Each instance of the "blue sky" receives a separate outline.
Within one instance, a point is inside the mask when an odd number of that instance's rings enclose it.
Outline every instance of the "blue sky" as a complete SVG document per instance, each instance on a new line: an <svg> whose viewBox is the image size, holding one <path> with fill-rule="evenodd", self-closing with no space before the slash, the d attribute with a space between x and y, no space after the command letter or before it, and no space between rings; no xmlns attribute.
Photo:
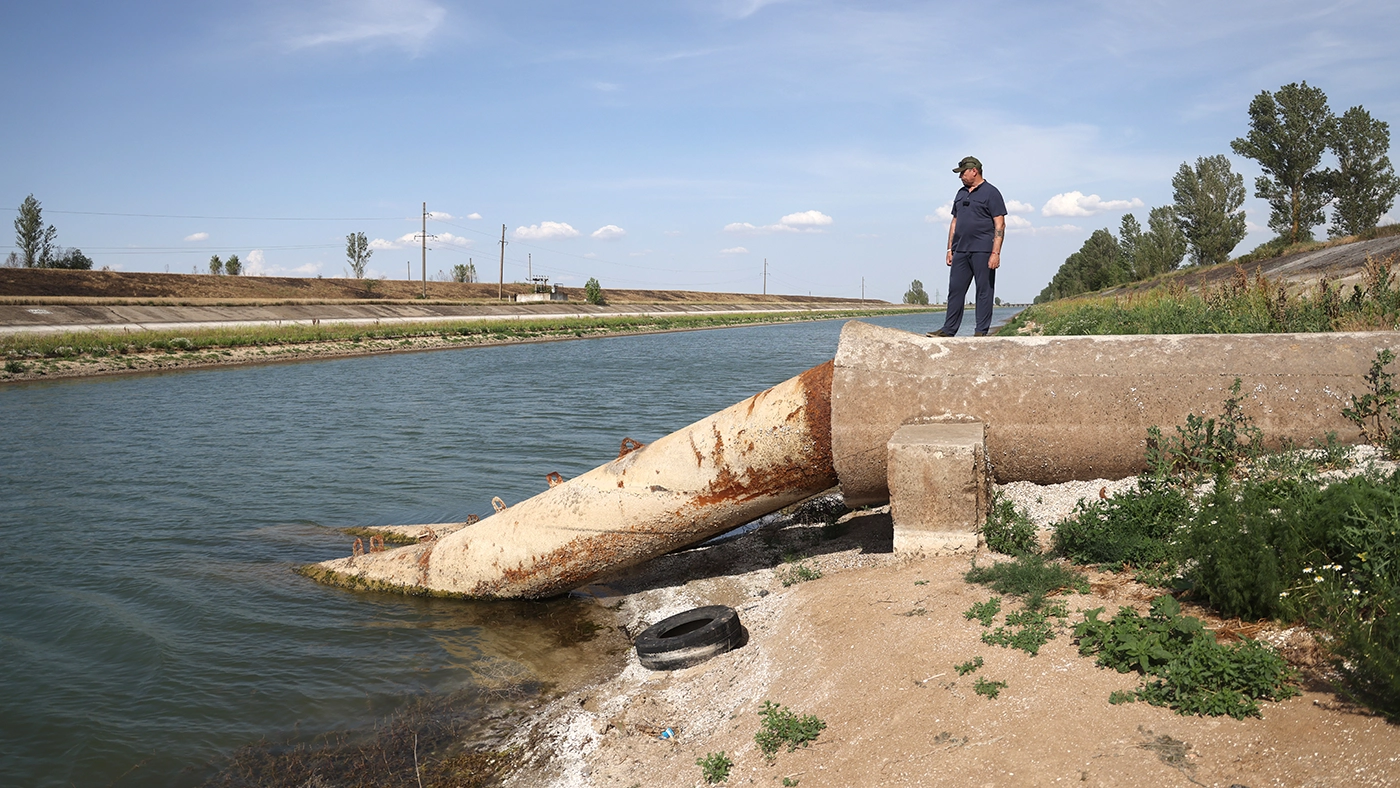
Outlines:
<svg viewBox="0 0 1400 788"><path fill-rule="evenodd" d="M80 247L101 265L127 271L205 271L209 255L236 253L258 273L343 276L345 234L361 230L376 241L371 274L419 277L418 229L423 201L432 212L429 275L471 258L485 281L496 281L501 227L507 227L506 280L524 280L527 265L567 286L596 276L605 288L656 287L759 292L766 257L770 292L859 296L898 300L913 278L946 292L944 209L959 186L951 167L964 155L977 155L1013 210L997 294L1013 302L1031 299L1091 232L1171 201L1170 178L1182 162L1224 152L1251 186L1258 166L1230 153L1229 140L1246 133L1246 106L1255 93L1301 79L1325 90L1336 113L1358 104L1392 124L1400 120L1400 6L1375 2L885 3L739 0L568 3L425 0L324 2L88 3L58 1L7 6L0 57L8 76L0 90L0 206L16 206L33 192L63 245ZM1237 254L1269 238L1265 204L1249 199L1250 232Z"/></svg>

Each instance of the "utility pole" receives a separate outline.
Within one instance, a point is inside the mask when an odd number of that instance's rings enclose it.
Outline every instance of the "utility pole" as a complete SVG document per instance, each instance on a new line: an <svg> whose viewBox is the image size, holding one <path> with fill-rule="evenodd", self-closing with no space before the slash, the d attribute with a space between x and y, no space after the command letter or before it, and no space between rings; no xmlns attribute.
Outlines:
<svg viewBox="0 0 1400 788"><path fill-rule="evenodd" d="M862 277L861 286L861 301L863 307L865 298L865 277Z"/></svg>
<svg viewBox="0 0 1400 788"><path fill-rule="evenodd" d="M504 252L507 244L506 237L506 225L502 224L502 233L500 243L500 278L498 284L498 300L503 300L504 258Z"/></svg>
<svg viewBox="0 0 1400 788"><path fill-rule="evenodd" d="M533 281L532 268L532 253L527 253L527 281Z"/></svg>
<svg viewBox="0 0 1400 788"><path fill-rule="evenodd" d="M766 282L768 273L767 266L767 261L764 257L763 266L763 294L766 295Z"/></svg>
<svg viewBox="0 0 1400 788"><path fill-rule="evenodd" d="M406 261L406 280L411 282L411 261Z"/></svg>
<svg viewBox="0 0 1400 788"><path fill-rule="evenodd" d="M422 241L422 294L425 300L427 296L426 279L426 242L427 238L426 227L427 212L426 205L424 201L423 206L421 243Z"/></svg>

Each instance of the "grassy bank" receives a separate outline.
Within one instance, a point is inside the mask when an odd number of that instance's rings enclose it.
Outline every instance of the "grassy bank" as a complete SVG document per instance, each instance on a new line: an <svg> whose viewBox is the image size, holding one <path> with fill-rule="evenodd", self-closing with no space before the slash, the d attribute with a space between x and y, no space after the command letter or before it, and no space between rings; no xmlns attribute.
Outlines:
<svg viewBox="0 0 1400 788"><path fill-rule="evenodd" d="M130 331L83 331L52 334L17 334L0 336L0 354L6 362L0 380L28 377L104 373L149 367L154 360L159 367L194 366L267 360L269 356L342 355L440 347L594 337L619 334L660 332L860 317L923 311L919 309L850 310L819 312L773 312L738 314L681 314L662 316L625 316L482 320L372 325L325 324L319 325L292 324L198 329Z"/></svg>
<svg viewBox="0 0 1400 788"><path fill-rule="evenodd" d="M1368 260L1360 283L1342 289L1324 278L1311 288L1291 287L1258 274L1251 278L1238 265L1230 279L1193 290L1179 283L1118 297L1087 296L1035 305L1024 310L997 333L1001 335L1033 334L1054 335L1321 332L1367 330L1396 330L1400 323L1400 289L1396 282L1396 254Z"/></svg>

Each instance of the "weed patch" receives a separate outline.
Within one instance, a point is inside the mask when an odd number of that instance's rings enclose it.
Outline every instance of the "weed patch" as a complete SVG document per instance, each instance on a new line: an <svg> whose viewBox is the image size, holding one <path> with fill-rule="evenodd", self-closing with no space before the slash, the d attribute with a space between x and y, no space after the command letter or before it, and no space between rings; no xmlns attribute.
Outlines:
<svg viewBox="0 0 1400 788"><path fill-rule="evenodd" d="M995 552L1015 556L1036 552L1040 549L1036 537L1036 528L1026 513L1018 509L1013 502L1005 498L998 492L994 498L991 511L983 527L983 533L987 546Z"/></svg>
<svg viewBox="0 0 1400 788"><path fill-rule="evenodd" d="M1001 681L993 681L982 678L978 678L974 684L974 692L978 694L993 700L999 697L1000 691L1008 686L1007 682Z"/></svg>
<svg viewBox="0 0 1400 788"><path fill-rule="evenodd" d="M974 604L963 614L966 620L977 619L985 627L990 627L995 618L1001 612L1001 600L998 596L984 602Z"/></svg>
<svg viewBox="0 0 1400 788"><path fill-rule="evenodd" d="M1088 584L1081 573L1048 559L1044 555L1034 554L1018 557L1014 560L983 567L974 564L964 577L967 582L985 585L999 593L1023 597L1026 610L1036 610L1040 608L1048 595L1067 589L1088 593Z"/></svg>
<svg viewBox="0 0 1400 788"><path fill-rule="evenodd" d="M806 747L819 736L820 732L826 728L826 722L810 714L799 716L789 708L765 700L763 707L758 713L763 719L760 730L755 736L755 742L764 756L771 760L781 747L786 746L789 752L795 751L799 746Z"/></svg>
<svg viewBox="0 0 1400 788"><path fill-rule="evenodd" d="M956 665L955 669L959 676L964 676L981 668L984 664L982 656L975 656L972 660Z"/></svg>
<svg viewBox="0 0 1400 788"><path fill-rule="evenodd" d="M1111 695L1110 702L1117 703L1139 700L1173 709L1182 715L1229 716L1239 719L1260 715L1259 700L1281 700L1297 694L1294 673L1274 650L1252 639L1221 646L1197 618L1180 615L1180 605L1170 596L1154 599L1149 616L1144 618L1126 606L1110 621L1099 621L1103 608L1087 611L1074 630L1081 655L1096 655L1097 664L1125 673L1136 670L1145 680L1135 692Z"/></svg>
<svg viewBox="0 0 1400 788"><path fill-rule="evenodd" d="M783 587L789 587L796 584L821 578L823 574L819 568L799 562L788 567L779 574Z"/></svg>
<svg viewBox="0 0 1400 788"><path fill-rule="evenodd" d="M1191 501L1183 491L1173 486L1147 482L1136 489L1117 493L1105 500L1088 503L1080 500L1070 517L1054 525L1053 552L1078 564L1144 567L1176 563L1176 554L1172 541L1180 527L1192 512Z"/></svg>
<svg viewBox="0 0 1400 788"><path fill-rule="evenodd" d="M716 753L709 753L704 757L696 760L696 764L701 767L702 777L707 784L726 782L734 763L723 750Z"/></svg>

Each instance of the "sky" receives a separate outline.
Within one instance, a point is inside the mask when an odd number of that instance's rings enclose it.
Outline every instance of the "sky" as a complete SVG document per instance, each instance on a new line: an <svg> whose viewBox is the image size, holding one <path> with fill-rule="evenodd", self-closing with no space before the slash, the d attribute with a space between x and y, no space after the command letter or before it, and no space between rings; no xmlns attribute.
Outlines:
<svg viewBox="0 0 1400 788"><path fill-rule="evenodd" d="M1230 141L1247 133L1247 107L1254 94L1300 80L1323 90L1336 113L1358 104L1388 123L1400 122L1400 4L1320 1L998 3L675 0L666 3L403 0L100 3L52 1L7 6L0 55L7 77L0 86L0 207L38 198L63 247L79 247L100 266L126 271L205 272L211 255L239 254L247 274L344 277L346 234L363 232L373 241L370 276L422 276L419 239L426 202L429 277L471 260L483 281L497 281L505 227L504 280L523 282L529 272L571 287L595 276L604 288L665 288L899 299L915 278L934 296L946 292L947 209L960 183L951 168L965 155L978 156L1011 210L996 294L1011 302L1030 301L1092 232L1172 201L1170 179L1183 162L1225 153L1250 188L1249 233L1236 255L1268 240L1268 208L1252 194L1258 164L1230 153Z"/></svg>

